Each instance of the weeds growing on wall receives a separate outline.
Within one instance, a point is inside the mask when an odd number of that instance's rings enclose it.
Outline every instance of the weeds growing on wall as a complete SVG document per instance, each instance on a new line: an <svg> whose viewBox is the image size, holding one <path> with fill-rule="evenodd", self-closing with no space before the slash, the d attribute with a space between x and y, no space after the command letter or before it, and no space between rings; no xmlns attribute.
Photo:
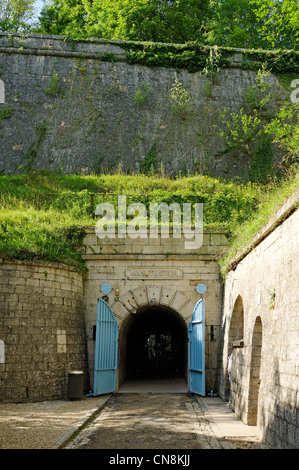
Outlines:
<svg viewBox="0 0 299 470"><path fill-rule="evenodd" d="M138 89L134 96L134 103L139 106L142 106L148 102L150 97L150 92L148 84L145 81L139 91Z"/></svg>
<svg viewBox="0 0 299 470"><path fill-rule="evenodd" d="M249 171L249 177L250 181L255 182L266 182L271 180L274 176L273 157L272 139L267 135L263 134L261 138L261 142L257 145L251 158L251 163Z"/></svg>
<svg viewBox="0 0 299 470"><path fill-rule="evenodd" d="M59 78L56 72L54 70L50 85L46 90L45 88L45 93L50 96L52 96L54 97L62 91Z"/></svg>
<svg viewBox="0 0 299 470"><path fill-rule="evenodd" d="M270 72L264 67L257 72L255 85L248 87L247 91L244 96L243 104L239 112L228 113L226 108L221 109L219 114L222 125L219 134L224 140L226 147L226 151L233 150L240 152L244 155L247 160L249 169L249 178L251 182L268 183L276 173L276 177L285 170L286 164L286 156L279 166L274 172L273 158L274 154L272 143L280 143L281 147L285 145L293 158L291 164L295 163L297 141L296 137L297 133L296 119L298 122L298 108L294 105L284 106L280 112L276 115L273 114L273 108L271 105L272 95L270 91L270 85L267 81ZM294 123L294 130L292 130L292 123Z"/></svg>
<svg viewBox="0 0 299 470"><path fill-rule="evenodd" d="M150 149L146 154L144 159L140 164L140 170L142 174L149 175L149 174L153 175L156 173L157 169L156 147L156 143L155 142Z"/></svg>
<svg viewBox="0 0 299 470"><path fill-rule="evenodd" d="M177 74L175 74L175 81L171 88L171 95L170 100L173 113L181 117L185 117L192 111L193 107L193 102L189 94L177 77Z"/></svg>
<svg viewBox="0 0 299 470"><path fill-rule="evenodd" d="M1 129L1 124L4 119L8 119L12 114L12 113L14 110L14 108L4 107L0 112L0 127Z"/></svg>

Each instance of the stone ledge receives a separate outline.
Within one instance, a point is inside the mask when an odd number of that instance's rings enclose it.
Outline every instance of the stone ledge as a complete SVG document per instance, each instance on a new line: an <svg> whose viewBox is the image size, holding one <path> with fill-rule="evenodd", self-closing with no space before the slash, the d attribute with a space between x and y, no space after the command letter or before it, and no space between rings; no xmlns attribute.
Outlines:
<svg viewBox="0 0 299 470"><path fill-rule="evenodd" d="M204 254L200 255L196 254L174 254L164 255L136 254L108 254L104 255L104 254L88 254L83 256L83 260L114 260L118 259L123 260L182 260L190 261L188 260L209 261L217 261L219 258L219 254Z"/></svg>
<svg viewBox="0 0 299 470"><path fill-rule="evenodd" d="M64 271L68 271L79 274L78 273L78 272L74 266L71 266L67 264L57 262L42 260L32 260L28 261L24 260L19 260L7 258L1 258L0 256L0 267L4 266L5 265L22 266L25 268L47 267L55 269L59 269Z"/></svg>

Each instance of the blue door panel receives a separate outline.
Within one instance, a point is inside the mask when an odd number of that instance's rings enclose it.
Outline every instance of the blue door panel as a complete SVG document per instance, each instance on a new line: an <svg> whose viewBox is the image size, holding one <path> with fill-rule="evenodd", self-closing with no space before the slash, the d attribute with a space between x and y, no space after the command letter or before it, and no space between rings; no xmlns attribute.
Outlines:
<svg viewBox="0 0 299 470"><path fill-rule="evenodd" d="M114 373L110 373L113 371L107 370L108 371L102 370L104 371L97 371L95 378L94 387L94 394L95 396L108 393L111 393L115 391L115 382Z"/></svg>
<svg viewBox="0 0 299 470"><path fill-rule="evenodd" d="M99 299L97 306L96 337L95 350L94 383L93 396L115 392L116 386L117 353L118 351L118 330L117 323L114 318L112 310L106 302L101 299Z"/></svg>
<svg viewBox="0 0 299 470"><path fill-rule="evenodd" d="M189 344L188 353L188 362L190 386L190 392L203 396L205 395L205 353L204 348L205 344L204 337L204 300L200 299L197 303L194 309L191 321L190 320L188 331Z"/></svg>

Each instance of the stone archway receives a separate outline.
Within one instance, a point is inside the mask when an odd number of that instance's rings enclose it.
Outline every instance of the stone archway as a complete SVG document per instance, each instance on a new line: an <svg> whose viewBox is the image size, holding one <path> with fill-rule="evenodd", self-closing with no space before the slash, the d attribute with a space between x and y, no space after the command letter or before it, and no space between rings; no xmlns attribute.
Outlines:
<svg viewBox="0 0 299 470"><path fill-rule="evenodd" d="M111 307L119 326L119 348L117 388L128 378L138 378L142 379L182 377L187 381L188 338L187 327L193 312L193 305L190 299L183 293L168 286L144 286L127 292L111 305ZM149 342L153 343L154 349L152 354L149 349Z"/></svg>
<svg viewBox="0 0 299 470"><path fill-rule="evenodd" d="M231 316L229 329L228 342L228 354L232 354L232 369L229 382L228 374L225 375L225 398L230 401L230 405L234 410L240 405L237 405L241 402L242 386L243 355L244 337L244 310L242 297L238 295L235 301Z"/></svg>

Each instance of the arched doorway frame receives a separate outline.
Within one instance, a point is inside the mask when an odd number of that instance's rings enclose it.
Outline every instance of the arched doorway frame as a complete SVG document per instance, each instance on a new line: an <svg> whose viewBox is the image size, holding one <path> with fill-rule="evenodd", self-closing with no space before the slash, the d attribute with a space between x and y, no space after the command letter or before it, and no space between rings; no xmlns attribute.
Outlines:
<svg viewBox="0 0 299 470"><path fill-rule="evenodd" d="M237 295L232 312L230 320L228 336L227 364L228 366L228 360L229 354L232 354L232 368L230 379L226 371L225 376L225 398L230 401L230 405L234 410L237 403L241 402L241 383L242 379L241 375L243 359L244 335L244 309L243 300L241 295ZM239 371L238 377L237 375L237 371ZM227 372L227 365L226 367Z"/></svg>
<svg viewBox="0 0 299 470"><path fill-rule="evenodd" d="M186 324L182 318L173 309L163 306L150 305L139 308L136 314L132 314L124 321L120 332L119 355L119 385L128 380L156 380L184 378L187 383L188 359L188 334ZM169 345L171 348L169 353Z"/></svg>
<svg viewBox="0 0 299 470"><path fill-rule="evenodd" d="M111 306L112 311L118 324L119 332L119 358L118 363L120 366L117 371L116 384L117 391L124 378L124 373L122 369L123 365L124 344L125 336L125 330L130 320L140 309L153 306L167 308L175 313L185 326L187 332L189 322L192 316L194 305L190 298L181 291L172 287L168 286L146 285L129 290L123 295L116 299Z"/></svg>

